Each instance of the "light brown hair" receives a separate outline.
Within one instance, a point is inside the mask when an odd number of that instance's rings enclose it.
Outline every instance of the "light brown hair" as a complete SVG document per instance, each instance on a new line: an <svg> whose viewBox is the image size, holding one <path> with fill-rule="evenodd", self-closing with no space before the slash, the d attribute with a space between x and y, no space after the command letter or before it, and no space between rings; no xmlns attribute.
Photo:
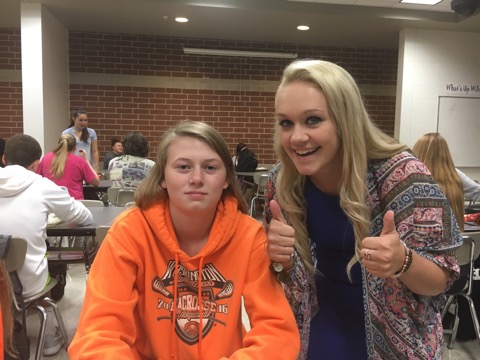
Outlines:
<svg viewBox="0 0 480 360"><path fill-rule="evenodd" d="M135 193L135 201L137 206L142 209L145 209L157 202L168 197L166 189L162 188L161 183L164 179L165 173L165 169L169 152L169 148L173 140L182 137L189 137L199 139L205 143L219 155L222 162L226 169L226 179L229 186L223 191L222 198L228 195L235 197L238 203L238 209L243 213L247 213L247 206L238 186L236 179L232 161L225 140L215 128L203 122L197 121L184 121L169 130L163 136L158 149L155 165L144 180L140 184Z"/></svg>

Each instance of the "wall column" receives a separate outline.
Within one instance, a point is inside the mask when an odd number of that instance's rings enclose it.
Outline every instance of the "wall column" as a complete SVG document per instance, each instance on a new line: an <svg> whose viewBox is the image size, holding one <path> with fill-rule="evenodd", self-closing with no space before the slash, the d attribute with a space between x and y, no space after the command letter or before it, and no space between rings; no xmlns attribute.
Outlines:
<svg viewBox="0 0 480 360"><path fill-rule="evenodd" d="M69 110L69 80L68 57L68 30L58 22L42 4L21 3L21 39L22 63L23 114L24 133L35 137L39 142L44 152L48 152L56 145L60 134L68 126Z"/></svg>

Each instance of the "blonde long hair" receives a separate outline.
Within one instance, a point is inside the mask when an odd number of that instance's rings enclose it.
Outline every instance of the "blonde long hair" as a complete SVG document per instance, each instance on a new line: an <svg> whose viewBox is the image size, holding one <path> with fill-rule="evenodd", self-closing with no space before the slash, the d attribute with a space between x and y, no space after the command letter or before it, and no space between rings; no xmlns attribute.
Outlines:
<svg viewBox="0 0 480 360"><path fill-rule="evenodd" d="M69 134L64 134L59 138L57 147L53 150L54 154L55 154L51 163L50 172L54 178L59 179L63 177L65 169L65 166L69 152L73 152L76 146L76 141L75 137Z"/></svg>
<svg viewBox="0 0 480 360"><path fill-rule="evenodd" d="M135 201L137 206L142 209L145 209L157 202L169 197L166 189L162 188L161 184L164 179L167 160L170 146L173 140L182 137L192 137L200 140L205 143L219 155L226 169L226 179L229 185L223 192L222 198L230 194L237 199L238 205L238 209L243 213L247 213L247 206L238 186L236 179L232 161L225 140L217 130L211 126L203 122L197 121L183 121L176 126L168 130L163 136L158 149L155 165L144 180L140 184L135 193Z"/></svg>
<svg viewBox="0 0 480 360"><path fill-rule="evenodd" d="M435 180L439 185L449 201L460 228L462 232L464 228L464 190L462 182L455 168L447 142L439 133L427 133L418 139L412 150L415 155L427 166Z"/></svg>
<svg viewBox="0 0 480 360"><path fill-rule="evenodd" d="M339 138L343 164L339 195L341 207L352 224L355 236L355 250L356 254L347 265L347 273L350 273L351 268L360 257L359 251L362 239L370 234L371 224L371 214L365 203L368 194L365 182L367 170L367 163L369 159L382 159L391 157L408 148L377 128L371 120L367 112L357 85L351 75L341 67L330 62L318 60L299 60L292 63L285 68L279 89L288 84L297 81L302 81L316 86L323 94L327 101L330 113L336 125ZM275 124L274 146L275 151L282 164L278 177L276 187L276 193L280 206L288 213L289 221L295 230L296 250L309 270L314 271L306 226L306 210L303 192L306 177L299 173L280 143L279 138L279 125Z"/></svg>

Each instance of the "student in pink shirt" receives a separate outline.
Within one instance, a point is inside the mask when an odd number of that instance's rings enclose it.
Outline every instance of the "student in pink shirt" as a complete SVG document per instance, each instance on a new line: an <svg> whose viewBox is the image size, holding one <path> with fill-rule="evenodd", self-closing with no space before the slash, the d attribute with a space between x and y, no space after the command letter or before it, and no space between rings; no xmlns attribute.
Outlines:
<svg viewBox="0 0 480 360"><path fill-rule="evenodd" d="M52 152L46 154L42 160L37 171L41 175L49 179L59 186L63 186L67 188L70 195L77 200L84 199L83 190L83 181L94 186L98 186L100 181L98 176L86 158L86 152L79 151L80 157L73 154L76 148L76 140L71 134L62 134L59 140L58 145Z"/></svg>

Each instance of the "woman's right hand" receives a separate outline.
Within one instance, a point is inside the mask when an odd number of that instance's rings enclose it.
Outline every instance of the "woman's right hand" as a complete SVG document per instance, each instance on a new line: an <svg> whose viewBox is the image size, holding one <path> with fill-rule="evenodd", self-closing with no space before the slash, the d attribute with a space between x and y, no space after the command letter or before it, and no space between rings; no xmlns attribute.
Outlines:
<svg viewBox="0 0 480 360"><path fill-rule="evenodd" d="M266 246L267 254L272 261L281 263L285 269L290 269L293 264L293 258L295 241L294 237L295 231L292 226L288 225L282 213L279 205L276 200L271 200L269 204L272 215L272 219L269 224L267 236L268 238Z"/></svg>
<svg viewBox="0 0 480 360"><path fill-rule="evenodd" d="M87 155L85 151L82 149L81 148L78 152L79 156L83 158L85 161L86 159L86 155Z"/></svg>

